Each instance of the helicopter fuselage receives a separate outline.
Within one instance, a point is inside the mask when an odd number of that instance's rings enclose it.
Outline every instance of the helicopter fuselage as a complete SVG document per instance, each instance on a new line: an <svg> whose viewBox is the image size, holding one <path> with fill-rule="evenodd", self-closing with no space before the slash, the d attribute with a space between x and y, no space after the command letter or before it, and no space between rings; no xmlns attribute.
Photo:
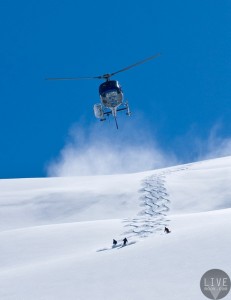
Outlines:
<svg viewBox="0 0 231 300"><path fill-rule="evenodd" d="M126 110L128 115L130 116L130 110L127 102L123 104L123 94L122 89L118 81L114 80L111 80L107 79L106 81L99 86L99 92L101 103L100 105L99 103L94 105L94 109L95 117L101 119L99 120L104 121L106 120L105 116L109 116L111 113L114 118L116 123L117 130L118 129L117 118L116 120L117 112L119 111Z"/></svg>
<svg viewBox="0 0 231 300"><path fill-rule="evenodd" d="M115 109L122 104L123 100L123 94L122 89L118 81L114 80L110 80L103 82L99 87L99 93L102 104L104 106L109 109L113 110Z"/></svg>

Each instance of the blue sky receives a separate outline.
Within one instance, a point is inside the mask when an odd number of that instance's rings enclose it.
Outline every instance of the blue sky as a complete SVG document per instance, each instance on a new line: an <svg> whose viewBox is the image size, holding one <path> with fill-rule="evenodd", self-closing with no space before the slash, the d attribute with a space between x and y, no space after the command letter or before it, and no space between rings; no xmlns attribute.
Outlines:
<svg viewBox="0 0 231 300"><path fill-rule="evenodd" d="M100 142L113 145L113 141L123 149L127 144L131 147L141 143L140 136L146 139L144 146L154 145L166 156L174 156L178 162L189 162L206 156L206 152L215 149L214 153L220 154L224 153L215 147L229 145L231 134L231 87L231 4L229 0L217 1L213 0L173 1L81 1L71 0L11 1L0 2L0 20L1 36L0 59L0 100L1 104L0 115L1 138L0 143L0 178L29 177L42 177L47 175L50 163L61 159L60 155L70 143L77 152L92 146L98 135ZM133 116L129 118L119 115L119 132L115 128L113 122L98 123L93 114L92 106L99 101L98 94L98 86L102 81L74 81L56 82L44 81L48 77L95 76L115 71L159 52L163 53L160 57L116 76L123 88L125 98L129 100ZM79 145L73 128L79 128L85 137ZM94 131L94 139L90 138ZM228 149L225 154L231 154Z"/></svg>

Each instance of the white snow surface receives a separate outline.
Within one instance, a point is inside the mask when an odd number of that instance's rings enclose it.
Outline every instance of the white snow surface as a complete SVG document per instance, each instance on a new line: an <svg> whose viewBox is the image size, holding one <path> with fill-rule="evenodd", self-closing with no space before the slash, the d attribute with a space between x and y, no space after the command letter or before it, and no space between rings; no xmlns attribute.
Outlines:
<svg viewBox="0 0 231 300"><path fill-rule="evenodd" d="M205 272L211 269L221 269L231 276L231 261L230 257L231 241L230 229L231 225L231 156L179 166L134 174L58 178L18 179L0 180L0 300L7 300L136 300L140 299L183 300L206 300L200 289L200 279ZM112 238L116 239L120 245L124 237L128 238L128 246L112 248ZM171 234L164 234L164 226L170 227ZM231 293L225 299L231 299Z"/></svg>

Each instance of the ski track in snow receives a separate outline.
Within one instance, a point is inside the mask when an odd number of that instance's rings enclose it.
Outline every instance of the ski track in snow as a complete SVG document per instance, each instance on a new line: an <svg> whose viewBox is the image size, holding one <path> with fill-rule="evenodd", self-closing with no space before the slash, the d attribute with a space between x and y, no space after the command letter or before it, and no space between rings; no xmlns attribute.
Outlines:
<svg viewBox="0 0 231 300"><path fill-rule="evenodd" d="M190 164L180 168L175 168L156 173L142 180L141 185L142 186L139 192L142 195L139 197L141 209L134 218L127 218L123 219L125 230L120 236L127 237L128 241L127 246L135 244L138 240L135 238L145 238L154 233L159 234L164 234L164 227L168 226L168 222L170 221L167 217L167 213L169 210L169 203L170 205L169 195L165 186L165 181L166 176L174 172L179 172L185 170L189 168ZM97 250L97 252L123 248L122 243L123 238L116 241L118 242L117 246L105 247Z"/></svg>
<svg viewBox="0 0 231 300"><path fill-rule="evenodd" d="M180 168L164 171L150 176L146 178L142 181L142 188L138 191L142 194L139 198L141 202L140 205L143 209L133 218L128 218L123 220L124 226L128 229L121 235L127 236L128 240L130 238L138 237L143 238L147 237L151 234L155 233L164 234L164 227L167 226L169 221L167 217L167 213L169 210L169 203L170 205L169 195L165 186L165 180L166 176L173 172L178 172L189 168L186 165L184 168Z"/></svg>

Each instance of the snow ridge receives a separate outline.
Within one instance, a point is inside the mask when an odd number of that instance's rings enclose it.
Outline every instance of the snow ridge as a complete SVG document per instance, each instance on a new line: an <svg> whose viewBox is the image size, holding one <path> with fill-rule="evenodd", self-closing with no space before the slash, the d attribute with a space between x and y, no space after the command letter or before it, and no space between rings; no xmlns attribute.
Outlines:
<svg viewBox="0 0 231 300"><path fill-rule="evenodd" d="M221 269L231 276L230 250L231 238L229 231L231 227L231 208L230 204L231 194L230 180L231 176L231 157L192 164L186 166L178 166L165 169L132 174L88 177L8 180L0 181L0 225L2 229L0 233L0 300L7 300L93 300L109 299L146 300L159 299L170 300L203 299L199 284L203 274L213 268ZM172 233L168 235L163 232L167 223ZM118 242L116 247L112 247L111 242L114 237ZM125 236L128 240L126 247L122 247Z"/></svg>

